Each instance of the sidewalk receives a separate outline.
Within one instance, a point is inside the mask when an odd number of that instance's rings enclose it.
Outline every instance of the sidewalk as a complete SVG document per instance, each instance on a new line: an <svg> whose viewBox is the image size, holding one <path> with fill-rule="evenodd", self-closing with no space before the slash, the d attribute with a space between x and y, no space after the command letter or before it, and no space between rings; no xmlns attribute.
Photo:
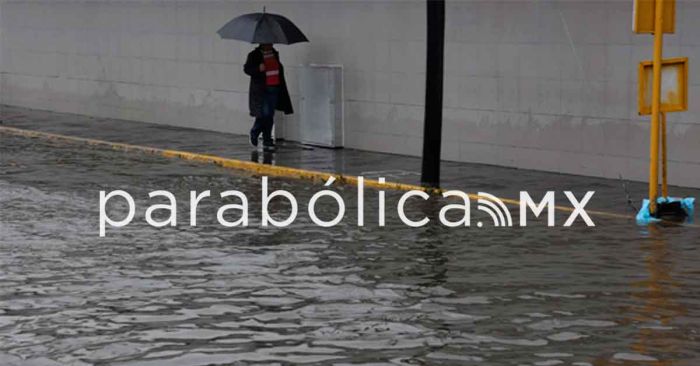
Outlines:
<svg viewBox="0 0 700 366"><path fill-rule="evenodd" d="M287 167L373 178L384 177L389 181L411 184L420 184L421 158L361 151L352 149L328 149L304 146L294 142L284 141L278 143L278 150L274 153L255 152L249 144L247 136L175 127L139 122L109 119L28 109L14 106L0 106L0 118L3 126L152 147L215 155L227 158L271 164ZM542 194L549 190L562 191L569 190L581 198L586 191L593 190L597 192L587 207L632 216L636 213L627 203L623 181L534 171L467 163L442 162L442 187L446 189L457 189L472 193L481 191L507 198L517 198L520 190L526 190L533 194ZM639 207L647 189L647 184L630 182L627 187L634 206ZM672 187L671 194L679 196L700 196L700 190Z"/></svg>

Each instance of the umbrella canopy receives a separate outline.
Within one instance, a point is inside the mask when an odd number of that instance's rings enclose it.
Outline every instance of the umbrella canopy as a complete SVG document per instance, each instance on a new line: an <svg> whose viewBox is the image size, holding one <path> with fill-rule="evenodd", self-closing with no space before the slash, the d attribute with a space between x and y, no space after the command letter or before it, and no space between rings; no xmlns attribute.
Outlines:
<svg viewBox="0 0 700 366"><path fill-rule="evenodd" d="M309 42L305 36L290 20L285 17L280 15L263 12L264 13L254 13L242 15L231 20L216 32L224 39L232 39L261 44L291 44L301 42Z"/></svg>

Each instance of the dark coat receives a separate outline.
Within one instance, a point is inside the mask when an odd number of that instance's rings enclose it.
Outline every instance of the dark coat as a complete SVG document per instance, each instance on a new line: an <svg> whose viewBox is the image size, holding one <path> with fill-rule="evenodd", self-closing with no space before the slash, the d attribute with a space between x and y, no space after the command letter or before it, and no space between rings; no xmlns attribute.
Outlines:
<svg viewBox="0 0 700 366"><path fill-rule="evenodd" d="M258 47L248 54L246 62L244 66L244 72L250 76L249 99L249 112L252 117L260 117L262 114L263 99L266 86L266 80L265 73L259 70L259 65L263 63L263 53L261 47ZM280 61L280 90L277 103L276 110L282 111L286 114L292 114L293 110L290 97L287 89L283 66ZM274 49L275 56L279 62L279 53Z"/></svg>

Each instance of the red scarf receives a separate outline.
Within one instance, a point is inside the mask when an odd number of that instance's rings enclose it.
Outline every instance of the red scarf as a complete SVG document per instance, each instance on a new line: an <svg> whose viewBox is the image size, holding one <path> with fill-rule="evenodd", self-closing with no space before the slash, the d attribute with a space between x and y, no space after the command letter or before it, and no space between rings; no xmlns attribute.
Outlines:
<svg viewBox="0 0 700 366"><path fill-rule="evenodd" d="M263 51L264 65L265 66L266 84L268 86L277 86L280 84L280 80L279 73L280 65L273 51Z"/></svg>

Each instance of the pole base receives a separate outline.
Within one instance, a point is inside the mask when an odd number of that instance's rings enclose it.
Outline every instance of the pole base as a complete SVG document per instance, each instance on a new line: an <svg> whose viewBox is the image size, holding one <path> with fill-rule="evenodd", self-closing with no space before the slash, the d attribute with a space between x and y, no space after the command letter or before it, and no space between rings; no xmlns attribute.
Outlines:
<svg viewBox="0 0 700 366"><path fill-rule="evenodd" d="M662 221L671 222L687 223L692 222L694 214L694 204L695 198L689 197L684 198L668 197L657 197L657 211L652 215L649 211L649 199L644 199L641 208L636 217L638 225L645 225L662 222Z"/></svg>

